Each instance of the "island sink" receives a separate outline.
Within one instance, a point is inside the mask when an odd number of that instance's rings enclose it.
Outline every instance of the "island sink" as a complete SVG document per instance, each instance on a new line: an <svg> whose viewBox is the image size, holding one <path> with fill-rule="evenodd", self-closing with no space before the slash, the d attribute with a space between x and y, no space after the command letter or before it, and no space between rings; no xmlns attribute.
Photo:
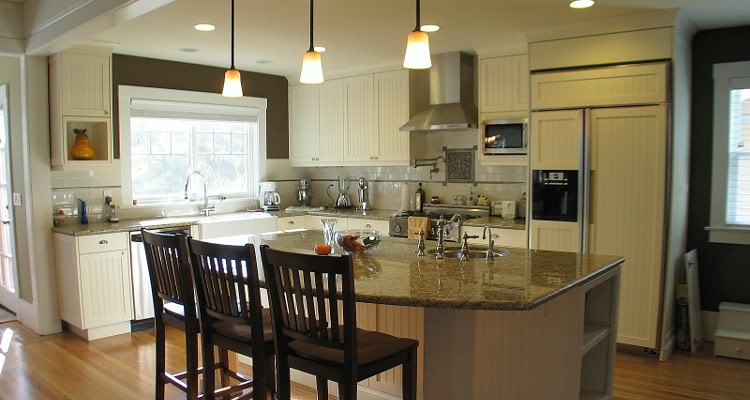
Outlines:
<svg viewBox="0 0 750 400"><path fill-rule="evenodd" d="M487 251L473 250L468 253L469 259L487 259ZM449 249L444 251L444 258L453 259L460 259L461 254L459 249ZM508 255L508 252L506 250L494 251L494 257L503 257ZM431 255L435 255L437 251L434 249L427 251L427 254Z"/></svg>

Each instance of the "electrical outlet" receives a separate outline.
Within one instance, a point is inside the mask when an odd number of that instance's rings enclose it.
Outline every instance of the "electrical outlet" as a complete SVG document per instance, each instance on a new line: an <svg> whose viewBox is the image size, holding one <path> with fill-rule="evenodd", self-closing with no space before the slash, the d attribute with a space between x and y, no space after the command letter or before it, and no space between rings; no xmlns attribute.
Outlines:
<svg viewBox="0 0 750 400"><path fill-rule="evenodd" d="M12 195L13 201L13 206L18 207L22 206L22 195L23 194L14 192Z"/></svg>

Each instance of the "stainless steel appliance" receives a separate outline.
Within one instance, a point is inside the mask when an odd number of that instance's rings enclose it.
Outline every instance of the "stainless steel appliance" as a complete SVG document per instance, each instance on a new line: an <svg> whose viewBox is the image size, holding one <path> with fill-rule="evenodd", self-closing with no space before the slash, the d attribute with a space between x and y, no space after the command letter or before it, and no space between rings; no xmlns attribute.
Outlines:
<svg viewBox="0 0 750 400"><path fill-rule="evenodd" d="M520 119L494 120L482 121L481 130L483 134L482 150L485 155L510 155L508 154L522 155L528 153L528 119L524 118Z"/></svg>
<svg viewBox="0 0 750 400"><path fill-rule="evenodd" d="M134 311L134 319L131 323L135 329L145 328L152 326L150 319L154 317L153 300L149 275L142 235L140 231L135 231L130 233L131 247L131 261ZM180 234L189 235L191 231L190 226L183 226L170 228L150 230L154 232L174 234Z"/></svg>
<svg viewBox="0 0 750 400"><path fill-rule="evenodd" d="M310 206L312 199L312 187L310 179L300 179L299 182L297 194L297 199L298 205L303 206Z"/></svg>
<svg viewBox="0 0 750 400"><path fill-rule="evenodd" d="M368 184L364 177L360 177L358 181L359 188L358 189L358 199L360 204L359 208L364 211L370 209L369 198L369 191Z"/></svg>
<svg viewBox="0 0 750 400"><path fill-rule="evenodd" d="M338 193L337 198L335 202L335 208L343 209L352 207L352 203L349 192L350 187L350 183L349 179L343 177L339 177L338 182Z"/></svg>
<svg viewBox="0 0 750 400"><path fill-rule="evenodd" d="M444 241L459 242L463 233L463 221L490 216L490 208L487 206L474 206L440 205L426 204L423 212L411 211L397 214L389 219L389 235L396 237L408 237L408 218L411 216L422 217L426 217L430 219L430 227L426 235L426 240L437 240L439 231L438 224L441 219L445 222L451 221L454 215L460 216L445 225L445 234Z"/></svg>
<svg viewBox="0 0 750 400"><path fill-rule="evenodd" d="M532 212L532 218L538 220L565 221L574 222L578 221L578 200L579 194L578 175L578 171L574 170L534 170L532 173L532 191L533 195Z"/></svg>
<svg viewBox="0 0 750 400"><path fill-rule="evenodd" d="M263 182L260 184L260 188L262 203L262 208L266 211L279 211L279 206L281 202L280 196L277 191L276 182Z"/></svg>

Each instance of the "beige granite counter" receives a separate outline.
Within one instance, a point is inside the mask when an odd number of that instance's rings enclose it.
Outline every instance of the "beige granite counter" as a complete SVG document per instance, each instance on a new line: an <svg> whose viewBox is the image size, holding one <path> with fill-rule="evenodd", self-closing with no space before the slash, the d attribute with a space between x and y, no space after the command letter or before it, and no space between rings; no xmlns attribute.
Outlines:
<svg viewBox="0 0 750 400"><path fill-rule="evenodd" d="M74 236L92 235L99 234L136 231L145 228L153 229L177 227L191 225L197 225L199 217L191 217L165 218L153 218L143 219L125 220L115 223L103 222L99 222L87 224L69 224L56 227L53 227L52 232L63 234Z"/></svg>
<svg viewBox="0 0 750 400"><path fill-rule="evenodd" d="M526 230L526 220L521 218L513 219L506 219L495 216L489 216L491 217L472 219L463 222L465 226L481 227L488 226L495 228L517 230Z"/></svg>
<svg viewBox="0 0 750 400"><path fill-rule="evenodd" d="M357 301L363 302L415 307L484 310L530 310L621 265L624 259L616 256L592 255L507 248L508 255L491 261L476 259L463 262L449 259L437 260L430 256L419 258L414 255L416 242L405 239L384 237L379 247L366 256L355 256L354 263ZM322 241L321 231L305 231L261 236L259 242L276 249L313 254L313 246ZM238 238L215 239L219 242L238 244L247 238ZM434 242L428 242L428 251L434 246Z"/></svg>
<svg viewBox="0 0 750 400"><path fill-rule="evenodd" d="M365 211L353 209L342 209L327 208L317 211L311 211L289 212L285 211L271 212L269 213L280 218L309 215L327 217L334 217L359 219L380 220L387 221L393 215L397 214L397 211L393 210L374 209Z"/></svg>

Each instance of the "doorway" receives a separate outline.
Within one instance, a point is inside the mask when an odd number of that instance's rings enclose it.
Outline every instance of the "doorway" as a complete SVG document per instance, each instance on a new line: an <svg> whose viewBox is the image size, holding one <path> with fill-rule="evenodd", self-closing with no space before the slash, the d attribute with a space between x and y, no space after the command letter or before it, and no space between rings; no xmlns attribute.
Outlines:
<svg viewBox="0 0 750 400"><path fill-rule="evenodd" d="M8 103L8 85L0 85L0 223L0 305L16 314L17 312L18 295L17 290L17 274L14 256L15 251L12 212L12 200L13 196L11 184L9 139L10 133L10 119Z"/></svg>

